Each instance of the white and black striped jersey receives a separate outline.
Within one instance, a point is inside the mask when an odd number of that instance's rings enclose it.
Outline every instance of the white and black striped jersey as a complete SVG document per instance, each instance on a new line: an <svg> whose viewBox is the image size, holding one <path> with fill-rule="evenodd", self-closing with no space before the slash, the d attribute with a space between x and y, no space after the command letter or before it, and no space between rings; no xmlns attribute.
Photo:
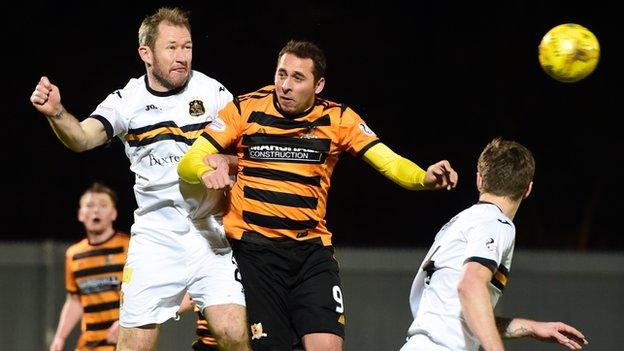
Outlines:
<svg viewBox="0 0 624 351"><path fill-rule="evenodd" d="M124 143L126 154L130 162L130 168L135 174L135 182L134 191L138 207L135 212L135 226L144 227L155 227L180 231L188 230L187 217L200 217L206 213L213 214L223 209L225 197L221 191L206 192L203 186L199 185L180 184L177 172L177 164L206 126L228 102L232 100L232 94L219 82L197 71L192 71L187 84L179 89L163 93L152 90L148 85L146 75L130 80L125 87L110 94L95 110L91 116L101 121L105 127L110 140L115 135ZM204 214L197 213L201 204Z"/></svg>
<svg viewBox="0 0 624 351"><path fill-rule="evenodd" d="M468 262L478 262L490 268L494 273L492 280L488 287L491 302L494 307L506 286L514 249L515 235L515 225L495 204L480 202L461 212L444 225L437 234L434 242L422 263L412 285L410 295L410 306L414 320L408 330L408 339L415 337L404 346L404 350L478 350L478 341L468 328L463 318L457 288L463 265Z"/></svg>

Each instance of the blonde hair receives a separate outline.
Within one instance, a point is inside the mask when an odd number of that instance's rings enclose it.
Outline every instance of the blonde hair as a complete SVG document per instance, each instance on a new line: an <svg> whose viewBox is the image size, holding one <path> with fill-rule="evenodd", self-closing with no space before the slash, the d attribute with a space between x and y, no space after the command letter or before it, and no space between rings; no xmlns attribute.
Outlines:
<svg viewBox="0 0 624 351"><path fill-rule="evenodd" d="M175 26L185 26L190 33L191 29L189 19L189 13L179 8L173 8L163 7L158 9L156 13L146 17L142 22L138 34L139 46L147 46L151 49L153 49L158 35L158 27L160 23L165 22Z"/></svg>

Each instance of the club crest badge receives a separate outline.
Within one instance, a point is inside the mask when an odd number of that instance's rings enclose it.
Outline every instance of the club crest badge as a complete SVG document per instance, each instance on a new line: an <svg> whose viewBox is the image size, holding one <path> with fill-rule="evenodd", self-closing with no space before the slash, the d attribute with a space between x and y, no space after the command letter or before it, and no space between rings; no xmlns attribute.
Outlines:
<svg viewBox="0 0 624 351"><path fill-rule="evenodd" d="M194 99L196 100L192 100L189 104L189 114L194 117L197 117L202 115L205 113L205 109L202 101L198 99Z"/></svg>

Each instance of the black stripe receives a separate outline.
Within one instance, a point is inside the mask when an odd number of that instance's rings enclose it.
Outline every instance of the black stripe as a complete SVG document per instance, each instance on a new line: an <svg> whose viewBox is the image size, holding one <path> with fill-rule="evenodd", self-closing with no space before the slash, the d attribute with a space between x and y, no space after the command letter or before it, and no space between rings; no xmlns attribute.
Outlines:
<svg viewBox="0 0 624 351"><path fill-rule="evenodd" d="M181 130L186 133L186 132L203 130L206 126L212 122L213 121L208 121L204 122L193 124L188 125L180 127Z"/></svg>
<svg viewBox="0 0 624 351"><path fill-rule="evenodd" d="M319 221L311 220L295 220L288 218L269 216L247 211L243 211L243 218L246 223L273 229L283 229L296 230L311 229L316 227Z"/></svg>
<svg viewBox="0 0 624 351"><path fill-rule="evenodd" d="M311 128L319 126L330 126L331 124L330 118L327 114L320 117L313 121L298 120L294 120L267 114L257 111L251 113L248 119L248 123L256 123L263 126L271 127L281 129Z"/></svg>
<svg viewBox="0 0 624 351"><path fill-rule="evenodd" d="M314 197L304 196L300 195L274 191L253 188L245 186L244 189L244 196L245 198L273 204L293 207L302 208L317 209L318 199Z"/></svg>
<svg viewBox="0 0 624 351"><path fill-rule="evenodd" d="M93 250L76 254L72 257L72 260L76 260L84 258L98 256L102 256L112 254L116 254L125 252L123 247L116 247L114 248L106 248Z"/></svg>
<svg viewBox="0 0 624 351"><path fill-rule="evenodd" d="M98 115L91 115L90 117L95 119L99 121L103 124L105 131L107 135L107 140L111 140L114 136L114 132L113 128L111 124L105 117Z"/></svg>
<svg viewBox="0 0 624 351"><path fill-rule="evenodd" d="M509 275L509 270L502 264L501 263L498 267L498 271L504 275L506 277L510 276Z"/></svg>
<svg viewBox="0 0 624 351"><path fill-rule="evenodd" d="M192 344L192 349L195 351L218 351L218 349L216 345L207 345L202 342L201 339L197 339L199 340L195 340Z"/></svg>
<svg viewBox="0 0 624 351"><path fill-rule="evenodd" d="M141 134L160 128L178 128L177 124L175 122L171 121L164 121L156 124L144 126L144 127L137 128L131 129L128 130L127 134L137 134L137 135Z"/></svg>
<svg viewBox="0 0 624 351"><path fill-rule="evenodd" d="M209 337L213 338L214 337L212 333L207 329L201 328L197 328L196 331L196 335L202 337Z"/></svg>
<svg viewBox="0 0 624 351"><path fill-rule="evenodd" d="M330 152L331 139L312 138L301 138L279 137L272 136L265 134L255 134L253 135L244 135L243 137L242 144L246 146L266 146L264 145L280 146L309 149L321 152Z"/></svg>
<svg viewBox="0 0 624 351"><path fill-rule="evenodd" d="M113 321L106 321L98 323L87 323L86 325L86 329L87 331L91 331L104 330L109 328L115 321L116 320L111 320Z"/></svg>
<svg viewBox="0 0 624 351"><path fill-rule="evenodd" d="M496 268L497 266L495 261L493 260L488 259L481 257L474 256L467 258L464 262L464 264L470 262L476 262L481 264L485 266L491 270L492 272L496 272Z"/></svg>
<svg viewBox="0 0 624 351"><path fill-rule="evenodd" d="M364 147L357 153L357 157L360 158L372 147L377 144L381 142L379 139L376 139L368 144Z"/></svg>
<svg viewBox="0 0 624 351"><path fill-rule="evenodd" d="M320 186L321 180L321 176L304 176L297 174L289 172L271 169L256 168L248 167L244 167L242 170L242 174L253 177L275 180L284 181L288 181L315 186Z"/></svg>
<svg viewBox="0 0 624 351"><path fill-rule="evenodd" d="M151 144L157 142L165 140L172 140L190 145L195 141L195 138L188 138L182 135L168 134L160 134L151 138L147 138L142 140L129 140L128 142L129 146L134 147L143 146Z"/></svg>
<svg viewBox="0 0 624 351"><path fill-rule="evenodd" d="M79 270L74 273L74 278L78 278L87 276L100 274L105 273L118 272L122 272L124 265L122 264L117 264L115 265L108 265L100 267L90 268Z"/></svg>
<svg viewBox="0 0 624 351"><path fill-rule="evenodd" d="M503 291L505 288L505 286L493 276L491 280L491 283L497 288L501 291Z"/></svg>
<svg viewBox="0 0 624 351"><path fill-rule="evenodd" d="M120 303L119 299L114 301L110 302L84 306L84 312L87 313L91 313L117 309L120 307Z"/></svg>
<svg viewBox="0 0 624 351"><path fill-rule="evenodd" d="M94 349L98 348L99 347L109 346L113 347L112 351L116 345L115 343L107 343L109 342L105 339L101 339L99 340L87 341L86 344L87 348Z"/></svg>
<svg viewBox="0 0 624 351"><path fill-rule="evenodd" d="M173 121L164 121L156 124L144 126L139 128L129 129L127 134L133 134L138 135L142 134L161 128L170 128L179 129L184 132L195 131L204 129L210 122L208 121L187 125L180 127Z"/></svg>
<svg viewBox="0 0 624 351"><path fill-rule="evenodd" d="M200 135L203 137L207 139L220 153L224 151L224 148L213 138L208 134L209 133L204 132Z"/></svg>

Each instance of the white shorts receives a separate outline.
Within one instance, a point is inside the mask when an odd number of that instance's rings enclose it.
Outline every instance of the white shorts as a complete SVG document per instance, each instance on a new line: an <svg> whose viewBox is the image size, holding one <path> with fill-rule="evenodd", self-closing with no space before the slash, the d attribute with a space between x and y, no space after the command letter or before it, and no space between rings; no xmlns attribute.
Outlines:
<svg viewBox="0 0 624 351"><path fill-rule="evenodd" d="M245 306L245 299L238 269L230 249L221 248L217 250L212 249L207 239L196 229L191 226L191 231L182 233L152 228L134 228L130 242L121 290L120 325L127 328L143 326L149 324L160 324L176 316L183 296L187 291L193 300L202 310L208 306L226 304L236 304Z"/></svg>
<svg viewBox="0 0 624 351"><path fill-rule="evenodd" d="M408 338L406 342L399 351L420 351L424 350L429 351L450 351L451 349L442 345L434 343L428 336L420 334L416 334Z"/></svg>

